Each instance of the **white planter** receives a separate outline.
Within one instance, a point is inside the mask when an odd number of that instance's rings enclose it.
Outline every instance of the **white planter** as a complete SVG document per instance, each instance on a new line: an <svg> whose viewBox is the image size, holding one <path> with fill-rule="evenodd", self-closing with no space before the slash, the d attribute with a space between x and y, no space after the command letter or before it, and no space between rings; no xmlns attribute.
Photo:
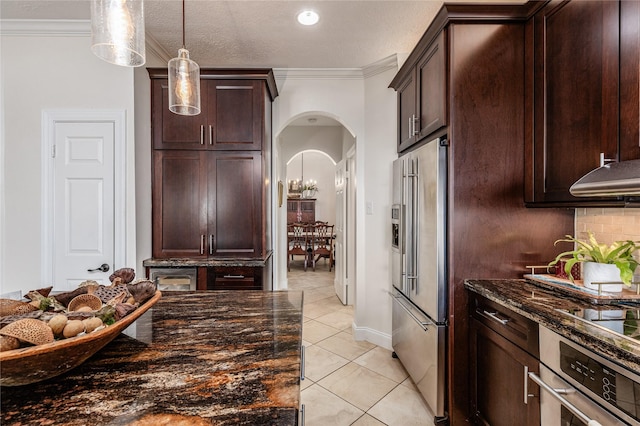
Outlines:
<svg viewBox="0 0 640 426"><path fill-rule="evenodd" d="M622 283L619 269L613 264L609 264L590 262L583 262L583 279L585 288L597 290L599 289L599 285L595 283L604 283L615 282L615 284L602 284L602 292L622 292Z"/></svg>

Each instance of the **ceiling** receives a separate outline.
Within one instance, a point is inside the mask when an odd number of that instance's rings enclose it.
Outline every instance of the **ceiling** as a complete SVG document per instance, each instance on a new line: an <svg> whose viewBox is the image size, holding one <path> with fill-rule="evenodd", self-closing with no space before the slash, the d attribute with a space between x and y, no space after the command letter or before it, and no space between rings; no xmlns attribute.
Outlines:
<svg viewBox="0 0 640 426"><path fill-rule="evenodd" d="M443 1L424 0L420 1L336 0L313 1L297 0L282 1L262 0L258 1L186 0L186 46L192 58L202 67L330 68L361 68L396 54L403 60L418 41L441 6ZM175 57L182 44L182 2L178 0L145 0L145 22L147 41L155 41L156 51L160 51L165 60ZM0 18L5 19L75 19L88 20L90 16L89 0L1 0L0 5ZM306 27L296 22L296 15L304 9L312 9L320 14L320 22L312 27Z"/></svg>

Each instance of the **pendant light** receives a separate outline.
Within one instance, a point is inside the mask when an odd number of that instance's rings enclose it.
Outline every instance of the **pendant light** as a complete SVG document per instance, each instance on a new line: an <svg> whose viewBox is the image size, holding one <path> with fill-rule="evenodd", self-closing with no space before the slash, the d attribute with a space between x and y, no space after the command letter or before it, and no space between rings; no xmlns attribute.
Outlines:
<svg viewBox="0 0 640 426"><path fill-rule="evenodd" d="M168 64L168 94L169 108L171 112L181 115L197 115L201 113L200 92L200 69L197 63L189 58L189 52L185 47L185 0L183 0L182 5L182 47L178 51L178 57L170 60Z"/></svg>
<svg viewBox="0 0 640 426"><path fill-rule="evenodd" d="M145 29L143 0L91 0L92 52L100 58L110 63L122 66L135 67L143 65L145 61Z"/></svg>

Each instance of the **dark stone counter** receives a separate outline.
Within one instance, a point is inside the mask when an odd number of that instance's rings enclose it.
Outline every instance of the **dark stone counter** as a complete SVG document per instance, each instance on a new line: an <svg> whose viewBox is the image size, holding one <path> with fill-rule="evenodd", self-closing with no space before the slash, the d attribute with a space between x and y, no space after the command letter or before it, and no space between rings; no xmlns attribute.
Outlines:
<svg viewBox="0 0 640 426"><path fill-rule="evenodd" d="M267 263L272 255L272 251L269 251L264 257L258 258L228 257L230 258L204 258L200 259L184 258L177 258L159 259L151 258L143 261L143 266L146 267L259 267L265 267Z"/></svg>
<svg viewBox="0 0 640 426"><path fill-rule="evenodd" d="M608 359L612 360L629 369L636 372L640 371L640 341L624 337L588 322L576 319L557 311L556 309L571 310L590 309L594 311L605 309L612 309L611 305L604 306L560 295L552 290L541 287L524 280L468 280L464 282L466 288L537 322L555 332L583 346ZM637 304L633 309L640 309Z"/></svg>
<svg viewBox="0 0 640 426"><path fill-rule="evenodd" d="M136 338L122 334L82 365L59 377L26 386L1 388L1 425L7 425L296 425L299 404L302 318L302 292L216 291L212 292L165 292L155 306L135 322L135 333L130 328L127 334L135 334Z"/></svg>

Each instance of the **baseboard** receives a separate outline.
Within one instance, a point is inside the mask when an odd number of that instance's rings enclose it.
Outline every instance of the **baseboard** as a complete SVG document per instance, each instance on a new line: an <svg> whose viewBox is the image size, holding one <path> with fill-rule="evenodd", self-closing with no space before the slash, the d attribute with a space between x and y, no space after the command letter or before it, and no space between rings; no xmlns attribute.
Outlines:
<svg viewBox="0 0 640 426"><path fill-rule="evenodd" d="M392 344L391 335L385 333L381 333L380 331L366 327L358 327L355 322L352 325L352 330L354 338L357 341L364 340L389 350L392 350Z"/></svg>

